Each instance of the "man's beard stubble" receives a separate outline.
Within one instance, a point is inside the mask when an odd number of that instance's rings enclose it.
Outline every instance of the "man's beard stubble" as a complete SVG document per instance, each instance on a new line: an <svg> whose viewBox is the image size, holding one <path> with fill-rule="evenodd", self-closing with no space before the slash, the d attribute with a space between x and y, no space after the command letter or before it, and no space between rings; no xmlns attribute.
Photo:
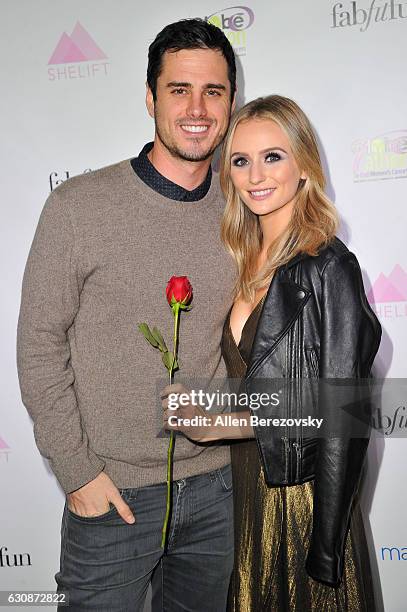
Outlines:
<svg viewBox="0 0 407 612"><path fill-rule="evenodd" d="M223 140L227 130L227 125L223 133L218 133L218 136L207 151L185 151L179 148L176 143L171 141L169 137L167 140L160 130L157 110L155 112L154 116L155 122L155 131L160 141L173 157L184 160L184 161L199 162L204 161L212 157L217 147ZM199 144L198 138L195 143ZM230 119L230 115L229 114L228 124Z"/></svg>

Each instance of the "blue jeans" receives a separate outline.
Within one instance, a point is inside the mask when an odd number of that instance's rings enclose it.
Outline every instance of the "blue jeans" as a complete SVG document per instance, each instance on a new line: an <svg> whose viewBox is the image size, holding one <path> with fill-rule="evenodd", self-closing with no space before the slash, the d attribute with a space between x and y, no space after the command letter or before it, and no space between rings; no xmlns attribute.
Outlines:
<svg viewBox="0 0 407 612"><path fill-rule="evenodd" d="M214 471L173 482L172 517L168 533L168 545L165 553L160 546L166 506L166 484L161 484L132 489L121 489L120 493L135 514L136 522L131 525L125 523L113 506L106 514L94 517L79 517L65 506L61 530L61 557L60 570L55 576L59 592L68 591L71 604L60 609L73 611L94 610L101 612L142 612L148 586L152 583L152 612L223 612L226 608L227 593L233 564L233 512L231 467L229 465Z"/></svg>

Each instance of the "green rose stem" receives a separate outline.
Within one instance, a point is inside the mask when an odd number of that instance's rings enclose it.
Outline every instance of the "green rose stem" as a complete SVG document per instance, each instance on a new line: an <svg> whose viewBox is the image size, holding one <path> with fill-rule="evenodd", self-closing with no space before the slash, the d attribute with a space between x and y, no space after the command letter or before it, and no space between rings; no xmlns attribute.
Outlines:
<svg viewBox="0 0 407 612"><path fill-rule="evenodd" d="M179 368L177 356L179 318L180 310L190 311L191 307L189 304L193 297L193 288L186 276L172 276L168 282L166 289L166 297L174 316L174 326L173 353L169 351L161 334L155 326L151 331L147 323L139 323L138 329L153 348L157 349L162 353L161 357L164 365L169 373L169 383L172 384L174 371ZM172 480L173 458L176 434L176 432L171 430L167 456L167 494L166 513L162 531L162 536L161 547L165 549L172 497Z"/></svg>
<svg viewBox="0 0 407 612"><path fill-rule="evenodd" d="M175 442L175 432L171 429L167 457L167 495L166 512L162 532L161 548L165 548L166 538L171 505L172 485L172 460ZM174 326L173 349L173 356L171 366L169 370L169 383L172 384L174 366L177 358L177 350L178 328L180 305L177 301L171 306L174 316Z"/></svg>

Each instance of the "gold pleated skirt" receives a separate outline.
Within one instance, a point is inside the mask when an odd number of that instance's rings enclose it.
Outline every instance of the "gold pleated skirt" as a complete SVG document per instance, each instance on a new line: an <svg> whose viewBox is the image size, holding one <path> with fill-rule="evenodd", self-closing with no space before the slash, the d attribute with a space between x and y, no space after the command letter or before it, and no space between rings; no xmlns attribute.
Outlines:
<svg viewBox="0 0 407 612"><path fill-rule="evenodd" d="M346 542L343 580L338 588L326 586L309 577L304 568L312 532L313 500L313 482L291 487L270 487L266 484L256 440L232 443L231 449L234 497L235 548L235 562L228 599L228 612L235 612L375 612L374 592L366 538L359 505L354 504L349 531ZM225 323L222 344L222 350L228 370L229 377L236 378L244 376L262 304L261 301L246 322L239 345L235 343L230 328L229 315Z"/></svg>
<svg viewBox="0 0 407 612"><path fill-rule="evenodd" d="M230 612L303 612L307 611L342 612L374 612L375 608L367 544L359 505L355 505L352 513L351 524L346 543L343 581L338 589L326 586L310 578L305 571L305 563L312 531L313 495L313 482L290 487L268 487L265 482L256 442L250 441L232 446L232 460L235 518L235 565L230 588L228 608Z"/></svg>

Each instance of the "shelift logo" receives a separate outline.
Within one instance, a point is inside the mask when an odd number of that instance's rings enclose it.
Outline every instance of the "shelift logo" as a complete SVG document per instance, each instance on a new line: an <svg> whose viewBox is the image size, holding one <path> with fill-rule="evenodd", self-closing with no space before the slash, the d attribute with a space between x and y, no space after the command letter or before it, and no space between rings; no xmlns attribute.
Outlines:
<svg viewBox="0 0 407 612"><path fill-rule="evenodd" d="M387 277L383 272L378 276L367 295L368 300L375 311L379 318L398 318L407 316L407 274L401 266L402 265L396 264L391 272Z"/></svg>
<svg viewBox="0 0 407 612"><path fill-rule="evenodd" d="M251 8L243 6L233 6L218 11L204 18L208 22L223 30L229 41L233 47L236 55L245 55L247 47L247 36L246 32L252 25L254 21L254 13Z"/></svg>
<svg viewBox="0 0 407 612"><path fill-rule="evenodd" d="M52 192L56 187L64 182L68 179L70 178L70 173L67 169L61 173L61 175L57 172L55 171L51 172L49 176L49 181L50 191ZM83 174L86 173L91 172L90 168L83 170Z"/></svg>
<svg viewBox="0 0 407 612"><path fill-rule="evenodd" d="M57 45L48 62L49 67L55 65L58 67L48 68L48 77L50 81L83 78L91 78L101 75L107 76L108 72L109 62L102 60L107 60L107 56L96 43L88 32L78 21L71 35L63 32Z"/></svg>
<svg viewBox="0 0 407 612"><path fill-rule="evenodd" d="M369 7L361 7L359 2L355 1L350 2L350 6L344 9L344 4L340 2L334 3L332 14L332 28L355 27L359 27L360 32L364 32L372 25L370 24L407 18L407 2L399 2L392 0L385 2L376 2L376 0L371 0Z"/></svg>
<svg viewBox="0 0 407 612"><path fill-rule="evenodd" d="M0 568L10 567L9 568L15 567L32 566L31 558L29 553L9 553L7 546L2 546L0 549Z"/></svg>
<svg viewBox="0 0 407 612"><path fill-rule="evenodd" d="M389 132L369 138L362 138L352 143L352 152L354 153L353 164L353 178L354 182L360 182L391 179L407 178L407 130L399 130Z"/></svg>
<svg viewBox="0 0 407 612"><path fill-rule="evenodd" d="M11 452L11 448L10 447L2 437L0 435L0 461L6 462L7 463L9 461L9 457Z"/></svg>
<svg viewBox="0 0 407 612"><path fill-rule="evenodd" d="M381 547L381 559L384 561L388 560L391 561L407 561L407 547Z"/></svg>

